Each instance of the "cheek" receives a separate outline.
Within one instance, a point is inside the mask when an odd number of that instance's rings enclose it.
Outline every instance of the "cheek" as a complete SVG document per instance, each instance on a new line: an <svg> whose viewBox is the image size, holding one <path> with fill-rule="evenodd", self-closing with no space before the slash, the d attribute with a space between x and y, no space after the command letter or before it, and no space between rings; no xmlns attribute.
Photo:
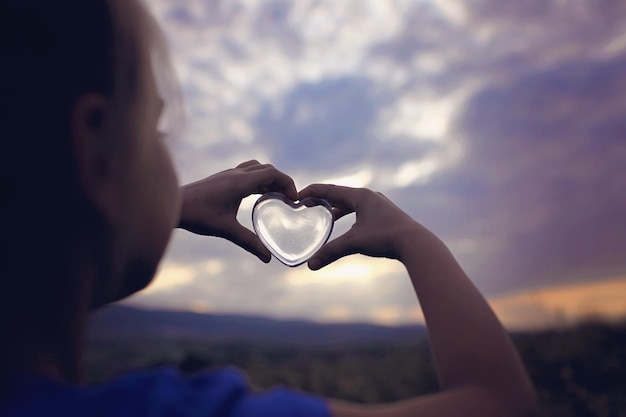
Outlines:
<svg viewBox="0 0 626 417"><path fill-rule="evenodd" d="M178 225L180 218L180 213L182 204L177 175L170 155L168 151L163 144L159 141L159 155L161 170L161 178L159 186L159 200L158 204L162 207L162 221L166 230L163 231L166 236L164 244L166 246L171 236L173 229Z"/></svg>
<svg viewBox="0 0 626 417"><path fill-rule="evenodd" d="M177 225L180 202L178 180L170 155L163 143L156 139L143 149L134 167L135 173L133 177L137 180L130 190L135 207L133 211L135 216L133 220L137 225L140 233L152 236L155 244L162 243L164 234L168 236L172 228ZM151 243L143 239L143 243Z"/></svg>
<svg viewBox="0 0 626 417"><path fill-rule="evenodd" d="M146 179L147 184L146 189L150 195L145 195L145 200L148 205L144 210L145 215L152 220L153 227L160 230L169 237L173 228L177 226L181 203L177 176L169 152L161 142L158 142L153 149L152 156L150 163L150 173Z"/></svg>
<svg viewBox="0 0 626 417"><path fill-rule="evenodd" d="M177 177L169 154L161 142L150 151L144 154L146 157L141 165L144 169L139 172L137 177L143 179L133 188L136 193L134 197L135 206L133 219L127 230L132 232L130 237L132 250L126 262L123 275L123 289L119 296L124 297L145 288L152 280L169 241L173 230L178 225L181 202Z"/></svg>
<svg viewBox="0 0 626 417"><path fill-rule="evenodd" d="M159 143L160 152L159 150L163 176L162 180L164 201L162 203L168 212L163 214L169 219L170 230L178 225L180 211L182 203L179 189L178 178L169 152L162 143Z"/></svg>
<svg viewBox="0 0 626 417"><path fill-rule="evenodd" d="M157 151L160 159L160 163L163 168L164 175L168 177L171 181L171 185L177 189L179 188L178 177L177 172L175 168L172 155L168 147L167 147L162 139L157 139Z"/></svg>

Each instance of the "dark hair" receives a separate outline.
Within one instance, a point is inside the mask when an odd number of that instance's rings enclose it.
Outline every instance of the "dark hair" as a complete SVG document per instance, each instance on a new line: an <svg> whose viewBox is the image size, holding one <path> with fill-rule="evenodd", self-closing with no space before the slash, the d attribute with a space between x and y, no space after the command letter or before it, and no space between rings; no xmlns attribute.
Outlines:
<svg viewBox="0 0 626 417"><path fill-rule="evenodd" d="M5 352L0 351L3 360L20 346L10 347L19 339L32 339L26 324L38 323L37 331L46 330L46 320L60 320L67 284L62 276L55 276L51 272L63 271L63 263L68 261L67 247L75 242L77 234L94 232L89 228L98 228L98 216L86 201L80 189L70 142L69 127L73 104L83 93L92 92L113 95L116 77L116 32L110 0L0 0L0 128L0 214L2 221L2 247L0 251L0 332Z"/></svg>
<svg viewBox="0 0 626 417"><path fill-rule="evenodd" d="M0 0L0 50L4 61L0 68L0 134L3 139L4 150L0 170L3 190L12 190L20 185L32 173L38 173L40 164L48 168L52 165L59 165L57 156L62 150L63 140L67 139L70 112L73 103L80 94L90 91L111 94L114 81L114 34L112 14L107 0ZM57 169L43 171L54 176Z"/></svg>

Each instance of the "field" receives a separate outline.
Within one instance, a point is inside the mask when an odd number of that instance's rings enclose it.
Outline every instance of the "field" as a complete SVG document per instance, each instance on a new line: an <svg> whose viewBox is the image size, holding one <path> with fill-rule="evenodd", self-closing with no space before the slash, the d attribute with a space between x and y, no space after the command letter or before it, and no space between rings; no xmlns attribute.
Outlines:
<svg viewBox="0 0 626 417"><path fill-rule="evenodd" d="M156 338L148 336L144 338L99 339L91 342L87 358L88 379L92 382L104 381L118 373L132 369L170 364L177 366L186 373L193 373L220 366L235 366L247 372L255 388L261 389L279 385L295 388L329 397L365 403L388 402L436 391L437 383L426 339L404 343L392 340L388 343L381 342L307 347L257 343L204 343L196 338ZM514 340L537 388L543 416L558 417L590 416L607 417L626 417L626 323L610 325L598 323L588 323L572 328L514 335Z"/></svg>

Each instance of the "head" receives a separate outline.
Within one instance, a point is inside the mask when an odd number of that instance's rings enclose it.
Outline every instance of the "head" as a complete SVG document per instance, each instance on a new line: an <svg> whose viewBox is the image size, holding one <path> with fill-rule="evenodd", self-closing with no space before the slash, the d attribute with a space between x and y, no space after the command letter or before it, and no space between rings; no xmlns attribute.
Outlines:
<svg viewBox="0 0 626 417"><path fill-rule="evenodd" d="M0 51L4 59L0 69L0 135L3 149L0 161L0 213L4 221L0 267L0 316L13 318L2 322L4 328L36 323L45 327L46 317L59 316L79 299L94 307L120 299L145 287L152 278L178 218L179 201L177 179L168 153L157 129L164 103L152 65L155 54L164 52L157 27L139 0L0 0Z"/></svg>

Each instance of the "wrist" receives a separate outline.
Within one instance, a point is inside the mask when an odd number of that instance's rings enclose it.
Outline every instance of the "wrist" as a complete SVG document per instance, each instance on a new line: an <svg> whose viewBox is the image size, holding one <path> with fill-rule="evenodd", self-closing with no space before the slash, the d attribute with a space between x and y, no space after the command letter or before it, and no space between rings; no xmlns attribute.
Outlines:
<svg viewBox="0 0 626 417"><path fill-rule="evenodd" d="M186 192L186 187L182 186L179 190L180 199L179 216L178 223L176 227L183 229L189 229L190 221L189 207L188 196Z"/></svg>
<svg viewBox="0 0 626 417"><path fill-rule="evenodd" d="M408 227L404 228L396 242L396 251L398 260L406 266L409 264L416 264L424 268L429 261L438 256L446 248L443 242L434 234L429 230L419 224L419 223L416 222Z"/></svg>

